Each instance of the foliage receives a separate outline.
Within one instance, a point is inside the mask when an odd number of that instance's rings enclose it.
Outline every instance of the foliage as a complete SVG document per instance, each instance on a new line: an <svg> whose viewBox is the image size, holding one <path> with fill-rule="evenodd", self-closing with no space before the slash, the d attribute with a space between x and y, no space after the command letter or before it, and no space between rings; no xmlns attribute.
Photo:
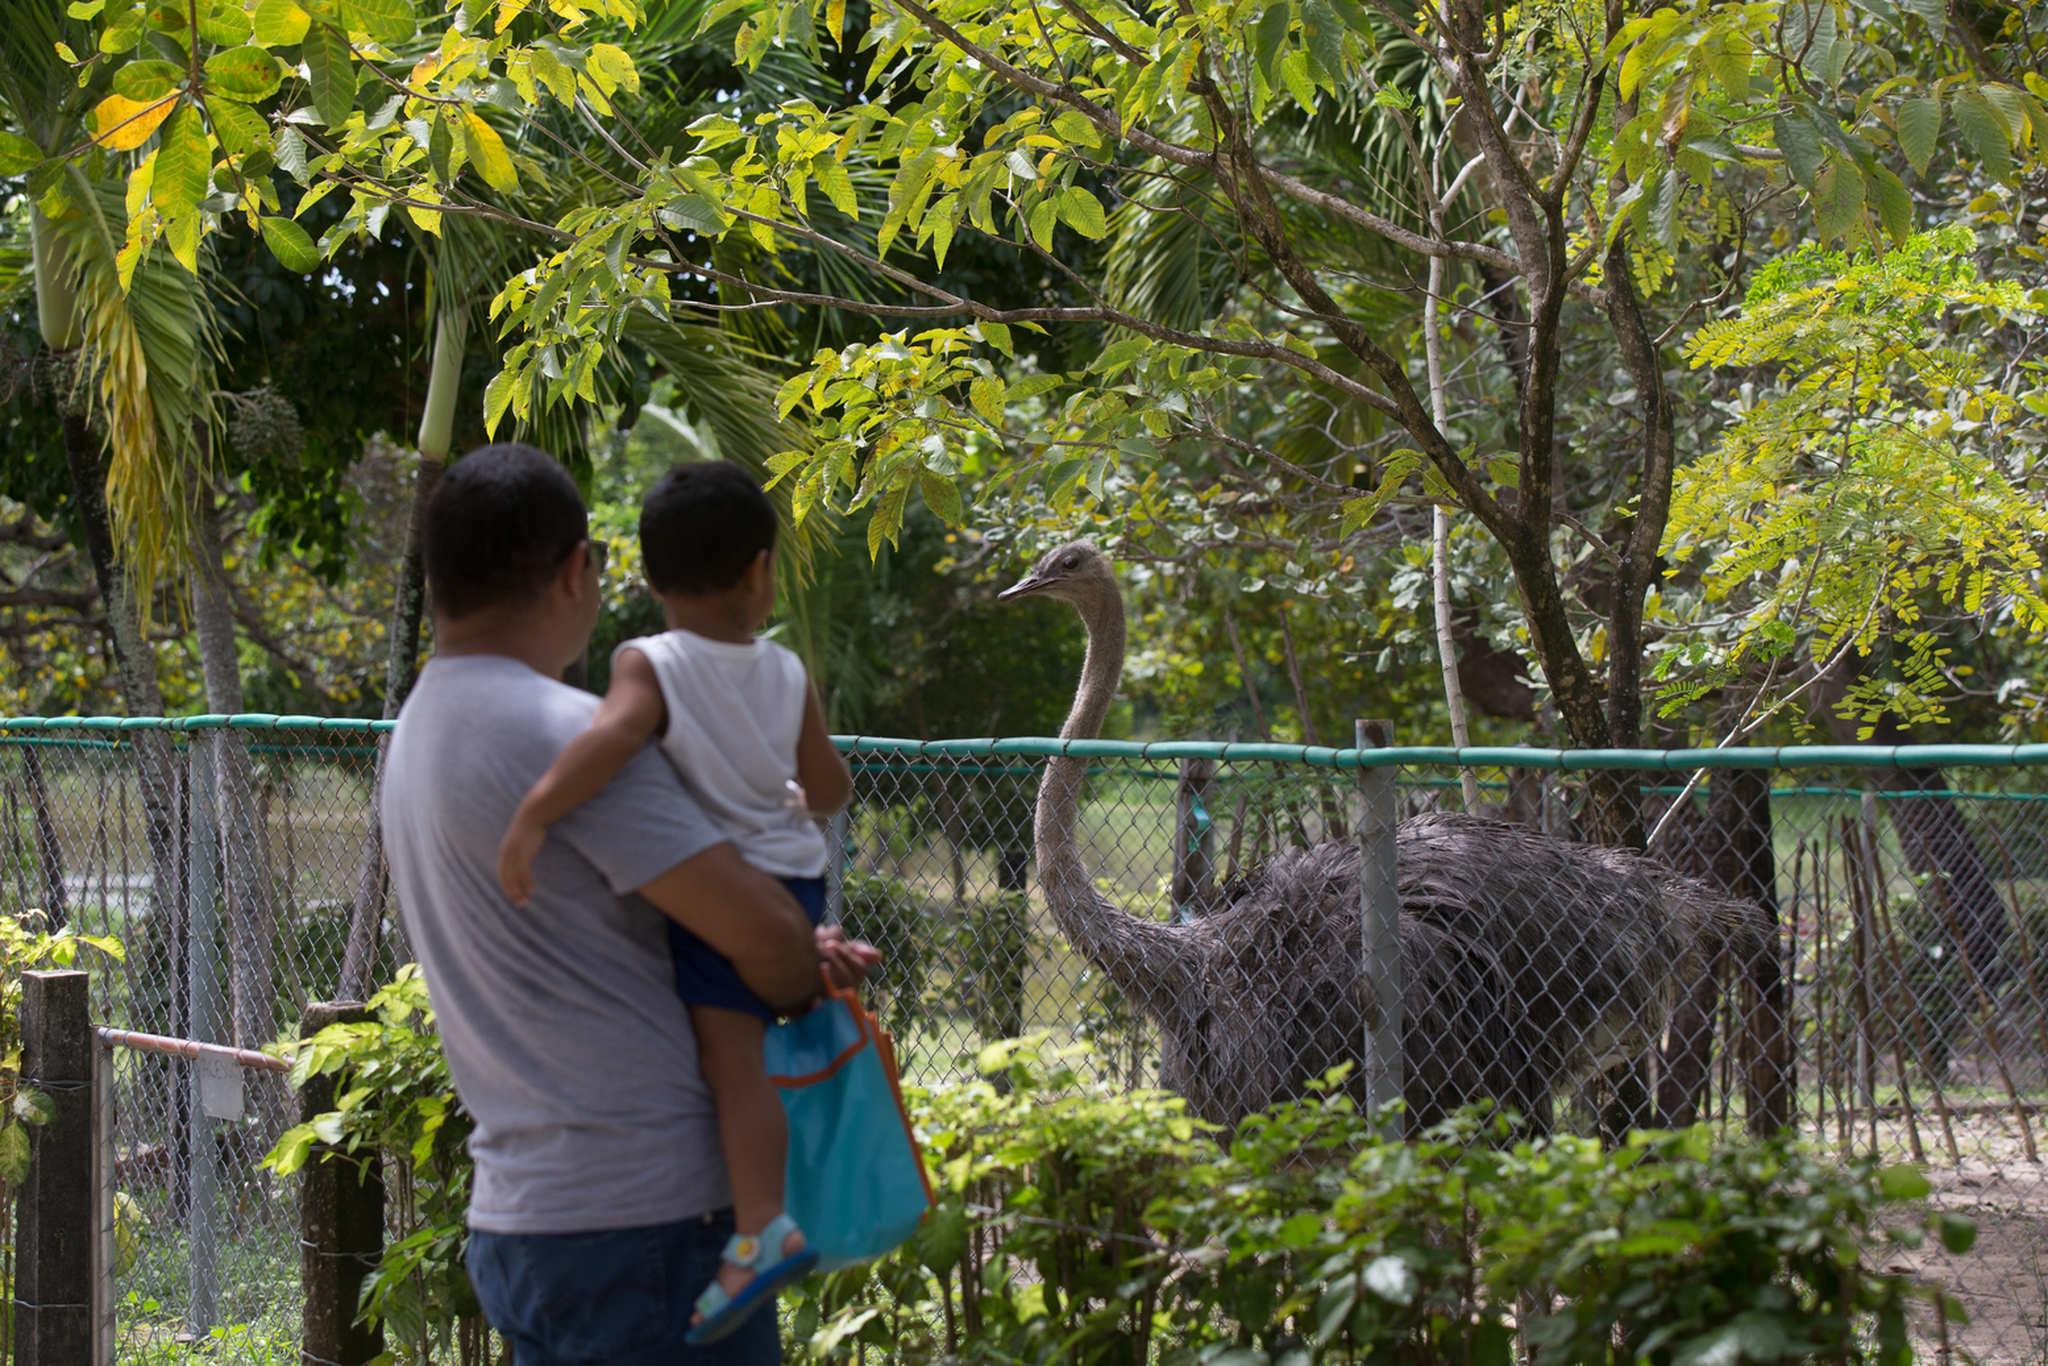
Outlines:
<svg viewBox="0 0 2048 1366"><path fill-rule="evenodd" d="M437 1039L425 982L416 965L408 965L368 1002L375 1019L327 1026L309 1039L288 1040L281 1048L294 1061L290 1079L295 1087L318 1075L335 1078L337 1108L285 1132L263 1163L280 1175L289 1175L313 1160L384 1164L388 1190L397 1190L396 1218L404 1235L386 1243L383 1257L364 1285L361 1314L383 1323L387 1334L416 1359L426 1360L458 1338L466 1345L477 1338L481 1312L465 1270L466 1218L472 1169L465 1145L473 1124L456 1095Z"/></svg>
<svg viewBox="0 0 2048 1366"><path fill-rule="evenodd" d="M1892 671L1861 675L1843 705L1869 739L1876 718L1889 711L1908 723L1941 719L1949 636L1931 616L1956 612L2038 638L2048 626L2048 601L2038 583L2048 519L2005 436L2026 414L2019 398L1962 335L1993 330L2043 305L2013 284L1984 282L1970 257L1976 241L1968 228L1953 225L1914 236L1892 251L1839 252L1809 246L1773 261L1757 275L1738 314L1700 328L1686 347L1692 362L1771 375L1772 387L1739 408L1716 449L1678 475L1666 548L1675 574L1699 565L1705 610L1735 610L1725 633L1693 637L1659 657L1656 672L1679 681L1666 692L1672 710L1751 666L1782 666L1794 653L1867 655L1889 642Z"/></svg>
<svg viewBox="0 0 2048 1366"><path fill-rule="evenodd" d="M49 1097L21 1080L22 1046L19 1015L23 988L22 976L25 972L69 969L100 960L120 961L122 946L112 938L79 934L67 926L49 930L44 912L30 911L20 915L0 915L0 1198L26 1174L31 1154L27 1127L46 1123L52 1116Z"/></svg>
<svg viewBox="0 0 2048 1366"><path fill-rule="evenodd" d="M914 1095L941 1199L920 1235L892 1258L830 1277L799 1305L795 1329L813 1359L846 1359L857 1343L886 1349L892 1361L1275 1362L1508 1362L1518 1315L1532 1346L1571 1362L1910 1361L1905 1314L1933 1292L1873 1267L1894 1240L1915 1244L1930 1230L1960 1254L1974 1238L1967 1220L1912 1211L1927 1185L1915 1172L1862 1160L1845 1169L1786 1142L1718 1144L1706 1130L1640 1135L1618 1150L1578 1137L1508 1143L1509 1122L1470 1114L1411 1143L1383 1143L1338 1094L1327 1093L1252 1117L1220 1150L1175 1097L1152 1091L1107 1097L1080 1080L1076 1053L1026 1041L988 1049L984 1064L1008 1080Z"/></svg>

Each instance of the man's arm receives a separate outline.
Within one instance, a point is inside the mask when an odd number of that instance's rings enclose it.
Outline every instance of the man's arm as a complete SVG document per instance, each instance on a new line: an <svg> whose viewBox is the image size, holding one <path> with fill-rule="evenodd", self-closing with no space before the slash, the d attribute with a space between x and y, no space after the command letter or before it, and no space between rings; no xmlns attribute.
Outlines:
<svg viewBox="0 0 2048 1366"><path fill-rule="evenodd" d="M820 994L820 960L812 929L800 906L778 882L743 862L731 843L717 843L682 861L637 889L651 904L730 960L744 983L769 1006L787 1014L801 1011Z"/></svg>

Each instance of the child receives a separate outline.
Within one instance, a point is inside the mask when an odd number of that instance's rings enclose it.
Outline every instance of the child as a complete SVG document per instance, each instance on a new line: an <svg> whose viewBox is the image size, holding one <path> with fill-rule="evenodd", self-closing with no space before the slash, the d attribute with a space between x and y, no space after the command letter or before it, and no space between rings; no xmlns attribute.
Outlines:
<svg viewBox="0 0 2048 1366"><path fill-rule="evenodd" d="M524 798L501 844L499 874L506 895L523 905L532 888L531 867L549 826L598 793L651 737L658 736L689 790L752 866L781 878L815 924L822 919L827 848L814 817L836 812L850 794L850 773L831 741L816 692L795 654L755 635L774 607L775 512L755 479L729 462L680 464L660 479L644 498L639 527L647 578L662 604L668 631L619 646L608 691L588 730L568 745ZM699 1299L690 1342L721 1338L817 1261L782 1208L787 1123L764 1068L764 1029L774 1014L746 988L728 961L685 929L669 924L676 976L699 1042L702 1072L714 1096L739 1231L726 1247L716 1280Z"/></svg>

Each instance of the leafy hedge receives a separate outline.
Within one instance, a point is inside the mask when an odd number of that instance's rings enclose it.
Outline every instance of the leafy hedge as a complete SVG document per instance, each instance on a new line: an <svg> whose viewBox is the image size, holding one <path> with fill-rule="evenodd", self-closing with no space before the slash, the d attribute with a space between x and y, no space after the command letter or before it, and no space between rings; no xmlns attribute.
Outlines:
<svg viewBox="0 0 2048 1366"><path fill-rule="evenodd" d="M939 1203L915 1239L889 1258L812 1283L784 1306L793 1355L820 1360L997 1363L1504 1363L1528 1357L1572 1363L1909 1362L1908 1312L1937 1303L1933 1290L1877 1269L1892 1246L1934 1236L1960 1254L1975 1236L1966 1220L1924 1210L1925 1180L1914 1170L1810 1154L1791 1142L1722 1143L1705 1129L1642 1135L1617 1150L1573 1136L1512 1143L1509 1121L1471 1113L1410 1143L1384 1143L1334 1088L1253 1117L1227 1137L1188 1114L1180 1098L1160 1091L1110 1093L1085 1080L1081 1048L1031 1038L985 1049L982 1082L908 1093L927 1148ZM376 1022L332 1027L297 1047L297 1074L338 1073L339 1109L287 1134L270 1160L287 1172L308 1159L315 1137L401 1169L413 1233L390 1247L364 1298L409 1358L452 1344L478 1350L476 1309L460 1267L467 1120L447 1087L418 974L410 969L376 998Z"/></svg>

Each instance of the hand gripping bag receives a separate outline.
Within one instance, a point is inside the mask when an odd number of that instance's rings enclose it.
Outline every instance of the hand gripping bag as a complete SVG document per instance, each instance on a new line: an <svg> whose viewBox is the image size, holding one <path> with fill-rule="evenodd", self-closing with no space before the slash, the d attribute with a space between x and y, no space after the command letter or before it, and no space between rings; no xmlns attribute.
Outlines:
<svg viewBox="0 0 2048 1366"><path fill-rule="evenodd" d="M824 999L805 1015L770 1026L765 1039L767 1070L780 1095L789 1128L785 1207L820 1258L819 1270L828 1271L885 1255L910 1237L932 1202L923 1156L903 1105L892 1042L854 992L828 984Z"/></svg>

